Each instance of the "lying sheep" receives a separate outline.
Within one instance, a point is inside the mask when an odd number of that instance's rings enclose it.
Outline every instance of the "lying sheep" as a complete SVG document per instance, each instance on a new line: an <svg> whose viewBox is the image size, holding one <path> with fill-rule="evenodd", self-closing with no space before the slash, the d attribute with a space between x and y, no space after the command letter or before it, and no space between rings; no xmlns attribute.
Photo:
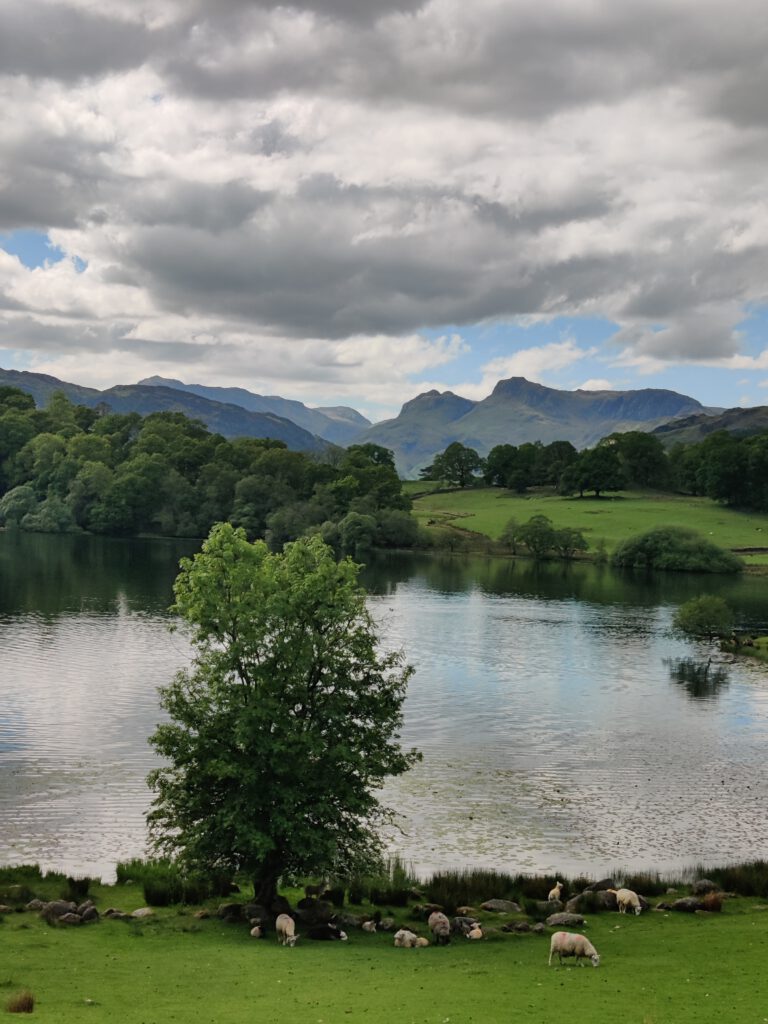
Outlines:
<svg viewBox="0 0 768 1024"><path fill-rule="evenodd" d="M477 922L474 927L468 932L466 937L471 940L478 940L484 937L482 929L480 925Z"/></svg>
<svg viewBox="0 0 768 1024"><path fill-rule="evenodd" d="M446 945L450 943L450 939L451 925L446 915L439 911L435 911L430 914L427 924L432 933L436 945Z"/></svg>
<svg viewBox="0 0 768 1024"><path fill-rule="evenodd" d="M287 946L294 947L297 940L295 932L295 922L288 914L282 913L277 917L275 925L278 943Z"/></svg>
<svg viewBox="0 0 768 1024"><path fill-rule="evenodd" d="M375 921L371 920L363 921L360 928L367 933L375 933L377 926Z"/></svg>
<svg viewBox="0 0 768 1024"><path fill-rule="evenodd" d="M260 925L254 925L250 930L250 936L254 938L262 938L262 929Z"/></svg>
<svg viewBox="0 0 768 1024"><path fill-rule="evenodd" d="M550 901L557 900L558 902L561 898L561 894L563 887L563 882L557 881L555 885L549 892L547 899Z"/></svg>
<svg viewBox="0 0 768 1024"><path fill-rule="evenodd" d="M421 948L430 946L429 940L425 937L418 936L416 940L415 945L416 948Z"/></svg>
<svg viewBox="0 0 768 1024"><path fill-rule="evenodd" d="M399 929L394 936L394 946L398 948L413 948L417 945L418 938L415 933L407 929Z"/></svg>
<svg viewBox="0 0 768 1024"><path fill-rule="evenodd" d="M626 888L622 888L617 890L606 890L615 893L618 906L618 910L620 914L625 914L628 909L633 909L635 916L640 915L642 909L638 895L632 890Z"/></svg>
<svg viewBox="0 0 768 1024"><path fill-rule="evenodd" d="M600 957L592 944L584 935L559 931L553 934L551 938L549 959L548 963L551 965L553 955L557 954L560 963L562 964L563 957L574 957L578 963L583 958L590 958L594 967L599 967Z"/></svg>

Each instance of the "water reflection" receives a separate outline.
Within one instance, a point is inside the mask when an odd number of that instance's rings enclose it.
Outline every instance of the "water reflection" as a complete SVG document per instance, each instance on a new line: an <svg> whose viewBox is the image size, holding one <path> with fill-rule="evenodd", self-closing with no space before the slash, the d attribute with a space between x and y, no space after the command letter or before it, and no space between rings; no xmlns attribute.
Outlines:
<svg viewBox="0 0 768 1024"><path fill-rule="evenodd" d="M670 683L670 671L691 658L691 645L670 633L673 606L702 591L699 577L648 579L593 566L456 556L392 555L375 558L363 574L385 649L402 647L415 668L406 703L402 742L420 747L425 759L415 770L386 788L386 799L401 815L396 847L422 871L471 863L513 870L609 871L617 865L666 869L700 859L729 860L753 855L768 815L768 793L762 782L768 731L768 682L764 665L737 659L714 693L697 692L693 669L678 669L687 700ZM144 779L154 760L145 740L158 722L157 689L190 659L190 650L183 633L168 634L171 588L180 556L195 549L195 543L0 534L0 862L38 860L79 873L108 874L116 859L141 854L144 847L143 815L150 798ZM707 580L707 590L724 595L743 621L764 616L764 580ZM720 678L709 669L708 686Z"/></svg>
<svg viewBox="0 0 768 1024"><path fill-rule="evenodd" d="M685 690L692 699L702 701L713 700L729 683L729 673L724 666L712 663L711 658L704 661L688 658L664 659L669 668L671 679Z"/></svg>

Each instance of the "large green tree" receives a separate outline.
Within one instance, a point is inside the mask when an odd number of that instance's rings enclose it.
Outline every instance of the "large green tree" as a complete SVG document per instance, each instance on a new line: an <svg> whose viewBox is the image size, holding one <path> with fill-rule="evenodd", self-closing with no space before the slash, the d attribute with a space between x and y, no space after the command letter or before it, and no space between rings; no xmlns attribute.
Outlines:
<svg viewBox="0 0 768 1024"><path fill-rule="evenodd" d="M249 543L244 531L218 523L194 559L185 559L175 585L176 610L189 626L196 653L192 666L161 691L161 703L170 718L154 732L150 742L168 762L148 777L156 796L147 820L157 848L193 867L247 872L253 879L256 899L268 908L274 901L278 879L285 872L313 873L348 870L378 855L380 827L389 815L376 796L385 778L405 772L419 755L403 751L397 739L409 673L400 653L381 654L376 628L357 580L358 567L348 559L337 563L330 548L317 536L296 541L279 554L271 553L263 542Z"/></svg>

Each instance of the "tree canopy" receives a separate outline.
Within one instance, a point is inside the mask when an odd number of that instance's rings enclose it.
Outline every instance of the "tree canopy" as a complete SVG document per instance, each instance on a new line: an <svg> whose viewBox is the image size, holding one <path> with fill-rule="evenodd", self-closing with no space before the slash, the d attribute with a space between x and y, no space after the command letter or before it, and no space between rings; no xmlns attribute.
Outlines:
<svg viewBox="0 0 768 1024"><path fill-rule="evenodd" d="M156 795L147 820L157 849L197 869L243 871L253 878L257 899L268 907L275 895L278 877L285 872L343 872L370 861L379 853L379 829L389 813L380 804L376 792L386 778L404 773L420 755L400 748L398 732L410 668L399 652L380 654L376 629L357 578L359 567L347 559L339 562L318 535L289 544L281 555L270 553L263 542L249 543L243 530L219 523L194 559L185 559L175 585L176 610L190 627L196 652L192 667L161 690L161 703L170 720L159 725L149 741L169 763L150 774L149 782Z"/></svg>
<svg viewBox="0 0 768 1024"><path fill-rule="evenodd" d="M724 638L730 636L734 625L734 614L724 599L711 595L702 595L686 602L677 609L673 618L673 625L680 631L691 636L705 638L710 641L716 638Z"/></svg>

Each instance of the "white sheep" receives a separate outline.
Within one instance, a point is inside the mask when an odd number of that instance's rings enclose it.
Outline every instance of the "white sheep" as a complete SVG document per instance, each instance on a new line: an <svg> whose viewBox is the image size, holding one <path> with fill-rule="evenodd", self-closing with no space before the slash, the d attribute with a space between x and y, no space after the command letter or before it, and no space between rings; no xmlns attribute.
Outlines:
<svg viewBox="0 0 768 1024"><path fill-rule="evenodd" d="M430 944L428 938L420 936L416 938L414 945L417 949L418 948L428 947Z"/></svg>
<svg viewBox="0 0 768 1024"><path fill-rule="evenodd" d="M445 914L439 911L433 911L428 918L428 926L433 935L436 945L444 945L449 944L451 928L449 920Z"/></svg>
<svg viewBox="0 0 768 1024"><path fill-rule="evenodd" d="M361 929L368 933L376 933L376 922L373 920L366 920L361 925Z"/></svg>
<svg viewBox="0 0 768 1024"><path fill-rule="evenodd" d="M471 940L478 940L484 937L482 929L479 923L475 923L474 927L469 931L467 933L466 937Z"/></svg>
<svg viewBox="0 0 768 1024"><path fill-rule="evenodd" d="M293 947L297 941L297 937L295 933L295 921L287 914L283 913L277 916L275 925L278 943L287 946Z"/></svg>
<svg viewBox="0 0 768 1024"><path fill-rule="evenodd" d="M250 930L250 936L256 938L262 938L262 929L260 925L254 925Z"/></svg>
<svg viewBox="0 0 768 1024"><path fill-rule="evenodd" d="M548 901L560 900L563 886L563 882L557 881L555 885L549 892L548 897Z"/></svg>
<svg viewBox="0 0 768 1024"><path fill-rule="evenodd" d="M394 946L400 948L412 948L416 946L418 939L415 933L407 929L399 929L394 936Z"/></svg>
<svg viewBox="0 0 768 1024"><path fill-rule="evenodd" d="M635 916L640 915L642 908L637 894L631 890L626 888L622 888L618 890L607 890L615 893L620 914L625 914L628 909L633 909Z"/></svg>
<svg viewBox="0 0 768 1024"><path fill-rule="evenodd" d="M594 967L599 967L600 957L592 944L584 935L559 931L553 934L551 938L549 959L548 963L551 965L553 955L557 954L560 964L564 957L574 957L578 963L583 958L590 958Z"/></svg>

